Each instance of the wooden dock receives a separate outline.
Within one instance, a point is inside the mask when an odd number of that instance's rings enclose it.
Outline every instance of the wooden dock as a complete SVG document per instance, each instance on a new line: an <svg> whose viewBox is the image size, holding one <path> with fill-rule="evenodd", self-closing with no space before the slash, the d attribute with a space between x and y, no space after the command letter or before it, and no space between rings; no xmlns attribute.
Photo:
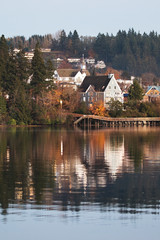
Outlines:
<svg viewBox="0 0 160 240"><path fill-rule="evenodd" d="M160 117L150 117L142 118L144 117L136 118L115 118L105 117L93 115L82 115L74 122L74 126L79 126L85 128L89 128L93 127L97 128L104 127L116 127L123 126L121 127L130 126L140 126L138 125L145 126L143 125L152 126L160 126Z"/></svg>

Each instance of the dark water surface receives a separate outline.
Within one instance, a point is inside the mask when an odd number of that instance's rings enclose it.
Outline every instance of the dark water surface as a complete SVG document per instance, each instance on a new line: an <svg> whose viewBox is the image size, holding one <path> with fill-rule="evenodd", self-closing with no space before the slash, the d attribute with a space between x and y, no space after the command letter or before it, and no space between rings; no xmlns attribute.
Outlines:
<svg viewBox="0 0 160 240"><path fill-rule="evenodd" d="M43 128L0 128L0 233L1 239L7 240L12 239L69 239L120 239L159 239L160 229L160 127L134 127L130 128L94 130L90 131Z"/></svg>

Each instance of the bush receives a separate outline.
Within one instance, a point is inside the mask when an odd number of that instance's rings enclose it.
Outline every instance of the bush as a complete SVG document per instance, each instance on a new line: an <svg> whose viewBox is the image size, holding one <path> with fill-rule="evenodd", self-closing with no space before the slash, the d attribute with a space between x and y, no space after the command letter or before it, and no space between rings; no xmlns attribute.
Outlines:
<svg viewBox="0 0 160 240"><path fill-rule="evenodd" d="M120 117L122 115L123 109L123 105L120 101L112 99L111 99L109 103L109 115L112 117Z"/></svg>
<svg viewBox="0 0 160 240"><path fill-rule="evenodd" d="M72 124L74 120L72 115L68 115L66 119L66 123L67 125L71 125Z"/></svg>
<svg viewBox="0 0 160 240"><path fill-rule="evenodd" d="M80 114L88 114L88 108L85 102L81 102L77 108L74 112Z"/></svg>
<svg viewBox="0 0 160 240"><path fill-rule="evenodd" d="M25 123L21 121L21 122L18 123L18 125L22 126L27 125Z"/></svg>
<svg viewBox="0 0 160 240"><path fill-rule="evenodd" d="M144 114L148 117L156 117L157 115L157 111L156 106L152 103L147 103L149 102L143 103L143 102L140 104L139 111Z"/></svg>
<svg viewBox="0 0 160 240"><path fill-rule="evenodd" d="M14 125L12 126L16 125L16 120L12 118L12 120L11 118L8 122L8 125Z"/></svg>

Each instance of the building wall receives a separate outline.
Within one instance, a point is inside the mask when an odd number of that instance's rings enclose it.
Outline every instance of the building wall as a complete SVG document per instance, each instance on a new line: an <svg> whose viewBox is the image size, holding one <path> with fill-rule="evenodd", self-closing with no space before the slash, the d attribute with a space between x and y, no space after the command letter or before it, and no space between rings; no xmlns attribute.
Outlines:
<svg viewBox="0 0 160 240"><path fill-rule="evenodd" d="M86 104L89 108L94 102L97 102L97 94L93 88L94 87L90 86L85 93L80 93L80 96L81 102L86 102Z"/></svg>
<svg viewBox="0 0 160 240"><path fill-rule="evenodd" d="M83 81L86 76L86 74L85 73L81 73L80 70L76 75L74 81L75 79L75 84L79 85L78 86L82 84Z"/></svg>
<svg viewBox="0 0 160 240"><path fill-rule="evenodd" d="M144 96L143 99L144 102L153 102L158 101L159 103L160 99L160 91L154 87L152 88L148 91L147 92Z"/></svg>
<svg viewBox="0 0 160 240"><path fill-rule="evenodd" d="M115 100L117 100L123 103L123 94L117 82L114 77L115 76L113 76L110 81L104 93L104 106L107 107L109 101L113 98Z"/></svg>

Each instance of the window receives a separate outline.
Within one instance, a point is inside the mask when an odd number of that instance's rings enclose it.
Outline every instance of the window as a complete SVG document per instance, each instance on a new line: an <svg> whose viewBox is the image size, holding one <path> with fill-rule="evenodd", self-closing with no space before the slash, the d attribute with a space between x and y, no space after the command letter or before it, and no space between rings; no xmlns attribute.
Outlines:
<svg viewBox="0 0 160 240"><path fill-rule="evenodd" d="M114 86L114 89L116 89L116 86Z"/></svg>

